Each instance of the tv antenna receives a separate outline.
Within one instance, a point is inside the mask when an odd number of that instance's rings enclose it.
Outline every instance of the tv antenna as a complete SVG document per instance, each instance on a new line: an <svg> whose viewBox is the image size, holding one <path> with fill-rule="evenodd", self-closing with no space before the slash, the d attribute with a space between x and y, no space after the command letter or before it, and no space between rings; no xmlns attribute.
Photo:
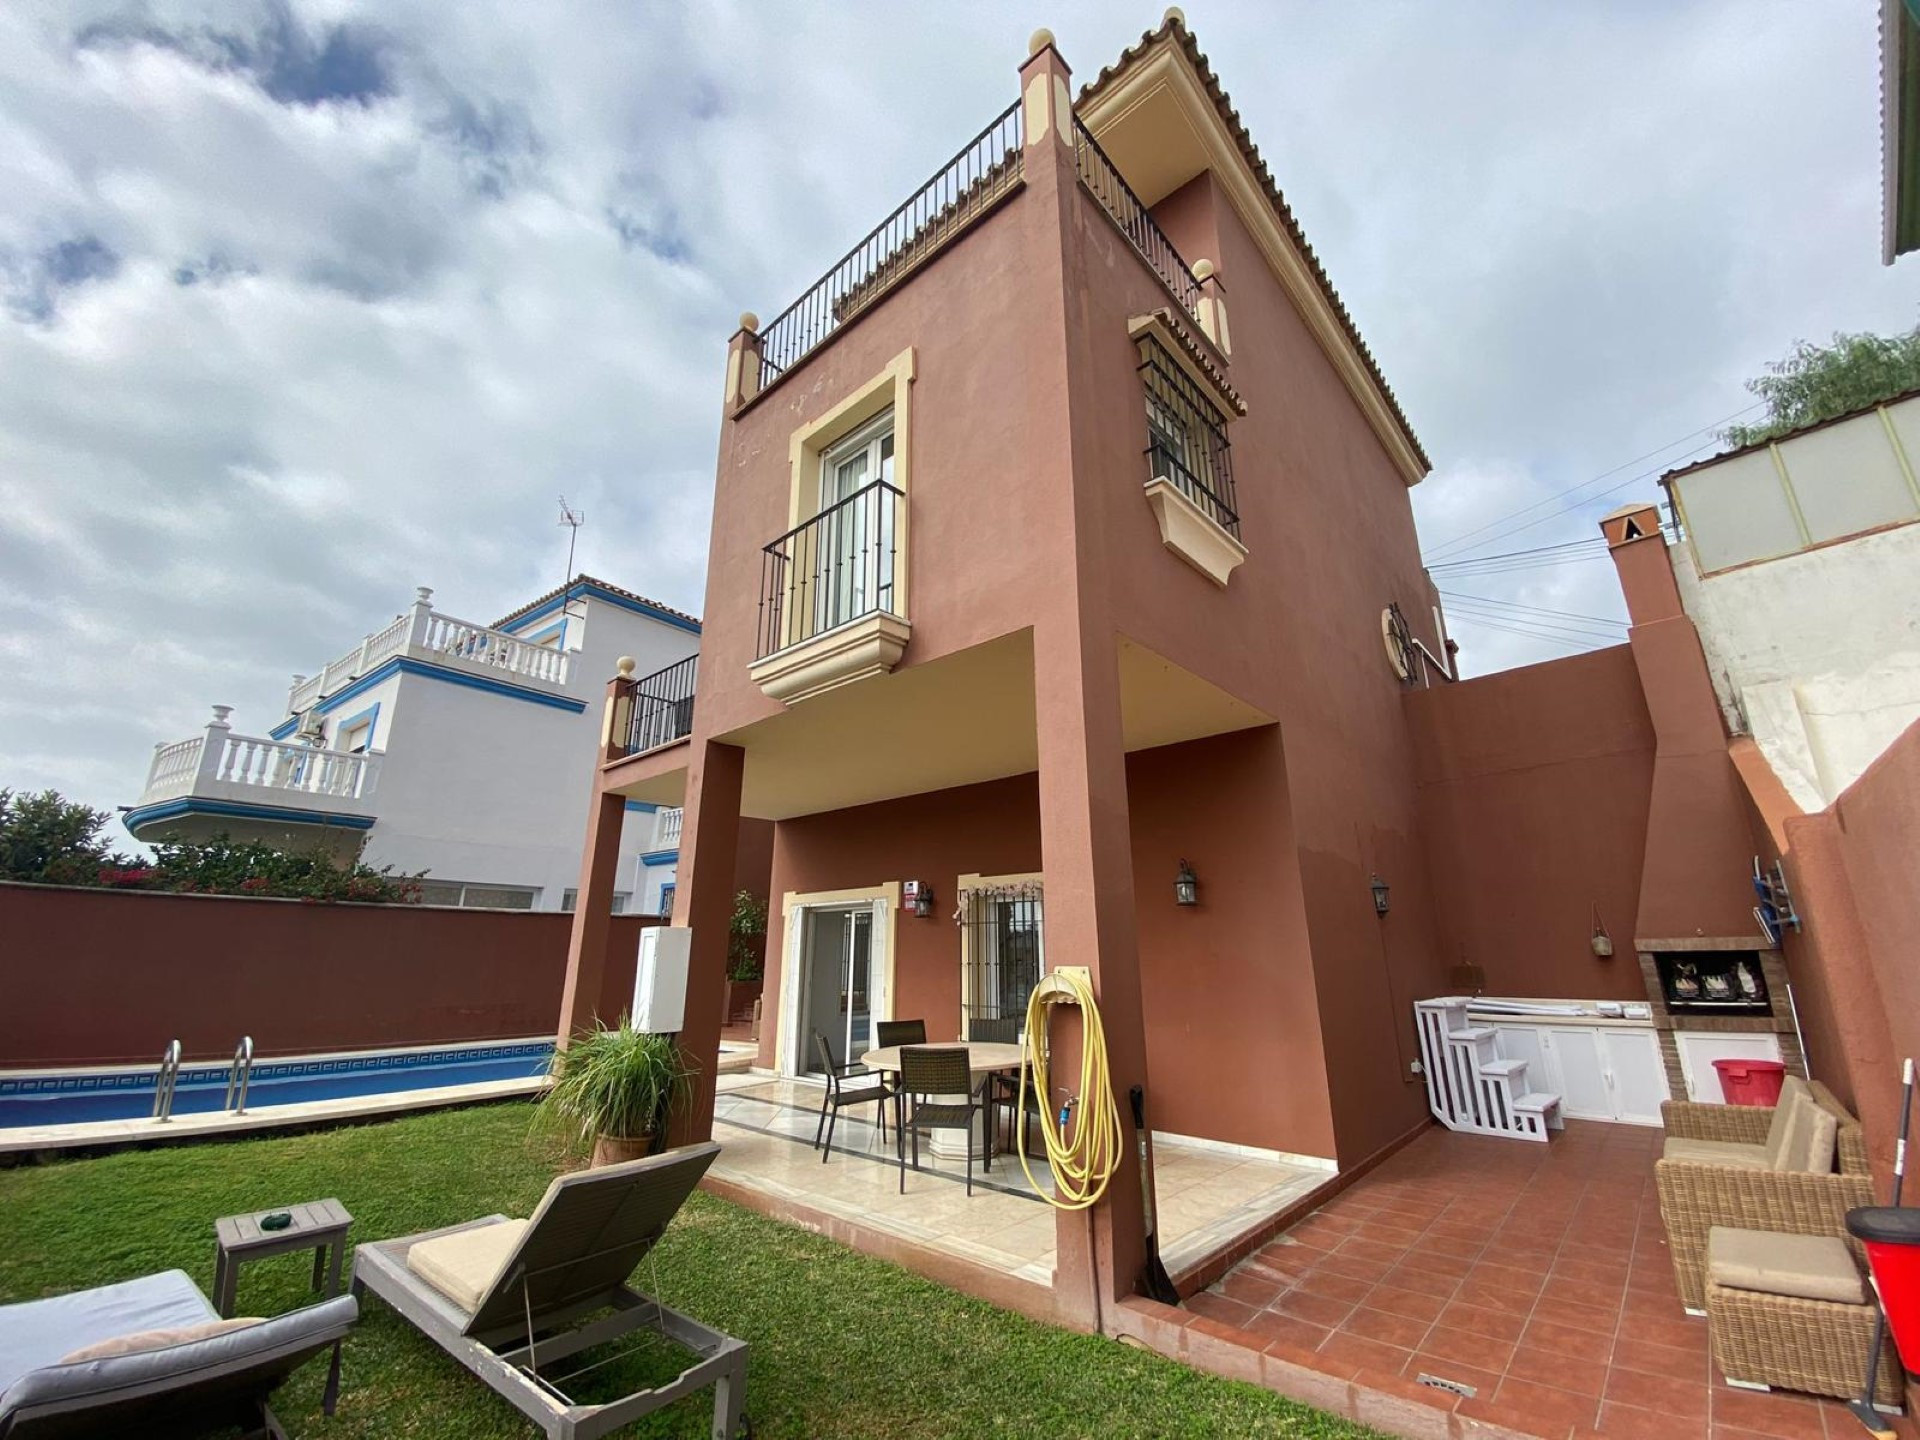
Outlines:
<svg viewBox="0 0 1920 1440"><path fill-rule="evenodd" d="M574 575L574 559L579 529L587 521L584 512L570 507L563 494L559 499L560 509L560 517L559 524L569 528L570 532L566 572L563 578L563 590L572 583Z"/></svg>

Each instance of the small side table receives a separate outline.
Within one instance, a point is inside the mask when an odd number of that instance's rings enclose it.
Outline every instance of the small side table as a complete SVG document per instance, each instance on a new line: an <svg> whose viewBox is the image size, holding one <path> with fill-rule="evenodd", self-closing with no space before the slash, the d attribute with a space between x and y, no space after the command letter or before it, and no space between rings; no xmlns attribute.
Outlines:
<svg viewBox="0 0 1920 1440"><path fill-rule="evenodd" d="M232 1318L239 1269L242 1262L309 1248L314 1250L312 1289L320 1291L329 1298L340 1293L346 1238L353 1219L337 1199L329 1199L218 1219L215 1223L217 1243L213 1305L223 1318ZM284 1229L262 1230L260 1220L283 1211L290 1214L293 1222Z"/></svg>

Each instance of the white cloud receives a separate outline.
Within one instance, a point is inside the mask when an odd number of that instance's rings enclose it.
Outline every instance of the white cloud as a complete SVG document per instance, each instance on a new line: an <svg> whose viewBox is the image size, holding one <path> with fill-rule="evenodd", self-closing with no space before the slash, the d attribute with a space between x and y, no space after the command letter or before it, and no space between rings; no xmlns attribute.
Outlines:
<svg viewBox="0 0 1920 1440"><path fill-rule="evenodd" d="M487 619L555 583L564 558L556 495L588 510L581 565L690 611L700 609L724 341L743 308L770 317L1010 100L1033 15L1004 6L564 7L426 0L90 0L0 9L0 460L0 785L55 786L102 806L134 799L154 740L192 733L219 700L250 730L272 723L291 671L312 669L429 584L454 612ZM1547 8L1515 2L1477 7L1187 6L1190 19L1439 465L1413 496L1422 529L1436 544L1583 480L1744 404L1738 382L1801 335L1912 324L1920 271L1879 268L1874 24L1866 6ZM1447 581L1473 672L1572 648L1495 601L1604 617L1619 612L1610 566L1590 562ZM1086 80L1156 17L1066 0L1045 16ZM1595 513L1654 488L1646 481L1482 551L1586 538Z"/></svg>

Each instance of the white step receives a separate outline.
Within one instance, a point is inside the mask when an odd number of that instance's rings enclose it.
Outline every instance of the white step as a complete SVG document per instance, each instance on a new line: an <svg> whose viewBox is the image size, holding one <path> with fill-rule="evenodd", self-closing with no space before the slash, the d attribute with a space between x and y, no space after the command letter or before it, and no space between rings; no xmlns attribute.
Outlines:
<svg viewBox="0 0 1920 1440"><path fill-rule="evenodd" d="M1474 1044L1496 1038L1496 1031L1489 1027L1470 1027L1448 1033L1447 1038L1451 1041Z"/></svg>
<svg viewBox="0 0 1920 1440"><path fill-rule="evenodd" d="M1525 1071L1528 1063L1525 1059L1513 1058L1503 1058L1479 1063L1480 1074L1513 1078L1518 1074Z"/></svg>
<svg viewBox="0 0 1920 1440"><path fill-rule="evenodd" d="M1561 1096L1548 1092L1529 1092L1513 1098L1512 1104L1514 1109L1521 1111L1543 1112L1559 1105Z"/></svg>

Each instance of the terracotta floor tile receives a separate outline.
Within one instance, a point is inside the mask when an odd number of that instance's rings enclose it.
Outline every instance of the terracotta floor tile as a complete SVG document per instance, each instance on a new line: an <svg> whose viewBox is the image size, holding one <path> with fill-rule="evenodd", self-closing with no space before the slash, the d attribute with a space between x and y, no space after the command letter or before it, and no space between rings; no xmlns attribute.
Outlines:
<svg viewBox="0 0 1920 1440"><path fill-rule="evenodd" d="M1410 1349L1416 1348L1432 1327L1432 1322L1362 1306L1347 1317L1339 1326L1339 1331Z"/></svg>
<svg viewBox="0 0 1920 1440"><path fill-rule="evenodd" d="M1375 1288L1372 1282L1334 1272L1317 1269L1299 1277L1292 1288L1297 1291L1323 1296L1335 1300L1343 1300L1350 1304L1357 1304Z"/></svg>
<svg viewBox="0 0 1920 1440"><path fill-rule="evenodd" d="M1186 1303L1188 1308L1196 1313L1240 1327L1257 1312L1255 1307L1211 1291L1207 1291L1191 1296Z"/></svg>
<svg viewBox="0 0 1920 1440"><path fill-rule="evenodd" d="M1514 1349L1514 1342L1497 1340L1479 1333L1438 1323L1426 1337L1421 1348L1428 1353L1495 1371L1504 1371Z"/></svg>
<svg viewBox="0 0 1920 1440"><path fill-rule="evenodd" d="M1363 1258L1359 1256L1336 1253L1324 1257L1314 1268L1321 1271L1340 1274L1377 1283L1388 1275L1395 1267L1391 1262Z"/></svg>
<svg viewBox="0 0 1920 1440"><path fill-rule="evenodd" d="M1472 1261L1462 1257L1438 1254L1416 1248L1407 1252L1399 1263L1402 1268L1421 1270L1433 1274L1451 1277L1457 1280L1471 1272L1475 1268Z"/></svg>
<svg viewBox="0 0 1920 1440"><path fill-rule="evenodd" d="M1507 1366L1507 1376L1536 1384L1554 1387L1593 1397L1596 1402L1604 1389L1609 1367L1604 1361L1578 1358L1561 1351L1522 1342L1515 1350Z"/></svg>
<svg viewBox="0 0 1920 1440"><path fill-rule="evenodd" d="M1273 1302L1289 1285L1289 1281L1272 1279L1261 1273L1241 1268L1227 1275L1212 1291L1259 1309Z"/></svg>
<svg viewBox="0 0 1920 1440"><path fill-rule="evenodd" d="M1707 1358L1699 1349L1692 1347L1676 1348L1651 1342L1638 1338L1638 1329L1630 1326L1616 1341L1611 1363L1616 1366L1689 1382L1698 1382L1708 1378Z"/></svg>
<svg viewBox="0 0 1920 1440"><path fill-rule="evenodd" d="M1332 1334L1330 1328L1272 1310L1265 1310L1251 1317L1242 1328L1269 1341L1282 1341L1304 1350L1311 1351L1316 1349Z"/></svg>
<svg viewBox="0 0 1920 1440"><path fill-rule="evenodd" d="M1442 1298L1451 1298L1459 1288L1458 1277L1437 1274L1427 1271L1400 1266L1392 1268L1385 1276L1382 1283L1398 1288L1412 1290Z"/></svg>
<svg viewBox="0 0 1920 1440"><path fill-rule="evenodd" d="M1605 1399L1612 1403L1659 1411L1673 1416L1707 1418L1709 1389L1704 1381L1689 1382L1617 1367L1610 1370L1605 1387Z"/></svg>
<svg viewBox="0 0 1920 1440"><path fill-rule="evenodd" d="M1526 1317L1512 1312L1494 1310L1459 1300L1448 1304L1439 1317L1439 1323L1505 1342L1518 1341L1527 1324Z"/></svg>
<svg viewBox="0 0 1920 1440"><path fill-rule="evenodd" d="M1615 1342L1612 1328L1602 1329L1560 1323L1536 1313L1519 1339L1522 1346L1536 1346L1581 1360L1605 1362L1609 1359Z"/></svg>
<svg viewBox="0 0 1920 1440"><path fill-rule="evenodd" d="M1318 1354L1357 1367L1370 1367L1398 1374L1413 1353L1408 1349L1336 1331L1321 1345Z"/></svg>
<svg viewBox="0 0 1920 1440"><path fill-rule="evenodd" d="M1336 1327L1354 1309L1354 1302L1341 1300L1296 1289L1281 1296L1272 1307L1282 1313L1320 1325Z"/></svg>
<svg viewBox="0 0 1920 1440"><path fill-rule="evenodd" d="M1597 1396L1581 1394L1519 1378L1510 1371L1493 1394L1494 1403L1511 1409L1518 1415L1534 1422L1562 1423L1568 1426L1591 1426L1596 1420L1599 1404Z"/></svg>
<svg viewBox="0 0 1920 1440"><path fill-rule="evenodd" d="M1708 1351L1707 1325L1704 1318L1679 1316L1655 1319L1636 1316L1622 1319L1621 1332L1643 1342L1694 1352L1704 1357Z"/></svg>
<svg viewBox="0 0 1920 1440"><path fill-rule="evenodd" d="M1439 1316L1449 1302L1441 1297L1388 1284L1380 1284L1366 1296L1366 1302L1370 1307L1431 1322Z"/></svg>
<svg viewBox="0 0 1920 1440"><path fill-rule="evenodd" d="M1550 1295L1544 1292L1532 1313L1534 1318L1542 1318L1554 1323L1582 1328L1598 1333L1613 1334L1620 1324L1620 1313L1617 1308L1569 1300L1559 1295Z"/></svg>
<svg viewBox="0 0 1920 1440"><path fill-rule="evenodd" d="M1368 1236L1353 1236L1342 1241L1336 1252L1339 1256L1389 1264L1395 1264L1418 1253L1410 1250L1404 1243L1390 1242Z"/></svg>
<svg viewBox="0 0 1920 1440"><path fill-rule="evenodd" d="M1610 1403L1602 1403L1596 1431L1609 1440L1705 1440L1707 1426L1704 1417L1685 1417Z"/></svg>
<svg viewBox="0 0 1920 1440"><path fill-rule="evenodd" d="M1477 1273L1464 1279L1456 1293L1456 1299L1462 1302L1523 1317L1532 1313L1539 1299L1532 1291L1520 1290Z"/></svg>
<svg viewBox="0 0 1920 1440"><path fill-rule="evenodd" d="M1714 1423L1769 1436L1771 1440L1821 1440L1827 1433L1820 1404L1811 1399L1794 1396L1722 1389L1712 1392L1712 1417ZM1845 1417L1845 1436L1866 1435L1864 1430L1850 1415Z"/></svg>

